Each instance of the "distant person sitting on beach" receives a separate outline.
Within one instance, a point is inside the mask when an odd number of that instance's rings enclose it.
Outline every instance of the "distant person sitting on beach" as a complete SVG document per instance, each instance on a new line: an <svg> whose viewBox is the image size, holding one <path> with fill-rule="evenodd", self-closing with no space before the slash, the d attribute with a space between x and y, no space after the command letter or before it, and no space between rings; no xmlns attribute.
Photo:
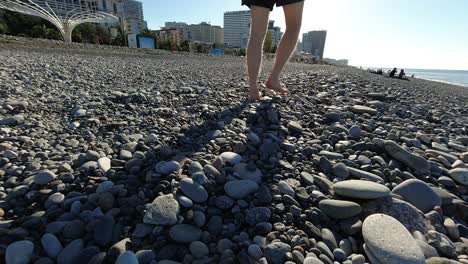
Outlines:
<svg viewBox="0 0 468 264"><path fill-rule="evenodd" d="M401 69L401 70L398 77L399 79L403 79L405 76L406 75L404 69Z"/></svg>
<svg viewBox="0 0 468 264"><path fill-rule="evenodd" d="M391 78L395 77L395 75L397 72L397 68L394 68L389 74L389 75Z"/></svg>
<svg viewBox="0 0 468 264"><path fill-rule="evenodd" d="M251 20L250 38L247 50L247 64L250 90L249 91L249 98L253 101L260 99L263 96L259 89L258 82L258 77L260 73L260 69L262 62L262 55L263 45L268 27L270 10L272 11L275 3L277 7L282 6L284 11L286 23L286 29L276 51L276 57L274 66L270 75L264 85L266 88L283 94L288 93L288 89L280 83L280 76L283 69L296 47L301 27L304 2L304 0L242 0L242 5L247 5L251 10L252 22Z"/></svg>

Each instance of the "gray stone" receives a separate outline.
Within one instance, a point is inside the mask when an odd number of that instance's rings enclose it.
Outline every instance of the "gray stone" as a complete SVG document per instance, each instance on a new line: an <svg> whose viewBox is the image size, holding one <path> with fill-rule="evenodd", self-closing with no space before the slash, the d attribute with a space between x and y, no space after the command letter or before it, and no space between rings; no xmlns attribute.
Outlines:
<svg viewBox="0 0 468 264"><path fill-rule="evenodd" d="M240 179L245 180L250 180L259 183L261 182L262 174L260 170L254 166L244 163L239 163L234 166L234 171L238 174L239 174Z"/></svg>
<svg viewBox="0 0 468 264"><path fill-rule="evenodd" d="M34 178L34 183L40 185L46 185L52 181L57 177L56 174L48 170L46 170L39 172Z"/></svg>
<svg viewBox="0 0 468 264"><path fill-rule="evenodd" d="M67 264L72 263L79 257L82 250L83 250L83 246L84 244L82 239L77 239L72 241L60 252L60 253L57 258L57 264Z"/></svg>
<svg viewBox="0 0 468 264"><path fill-rule="evenodd" d="M442 202L441 198L424 182L419 180L414 179L410 179L405 181L394 188L392 192L403 197L406 201L410 203L425 213L426 213L432 210L437 206L441 206Z"/></svg>
<svg viewBox="0 0 468 264"><path fill-rule="evenodd" d="M97 221L94 231L94 239L98 245L104 247L108 246L111 242L113 238L114 227L115 225L115 221L112 215L108 214L107 214Z"/></svg>
<svg viewBox="0 0 468 264"><path fill-rule="evenodd" d="M460 184L468 186L468 169L466 168L456 168L458 169L454 169L449 172L451 177L457 182Z"/></svg>
<svg viewBox="0 0 468 264"><path fill-rule="evenodd" d="M173 173L178 173L181 168L179 163L176 161L161 161L156 164L155 169L156 172L161 174L166 175Z"/></svg>
<svg viewBox="0 0 468 264"><path fill-rule="evenodd" d="M348 133L351 138L359 139L361 137L362 133L362 131L360 127L356 125L354 125L349 129Z"/></svg>
<svg viewBox="0 0 468 264"><path fill-rule="evenodd" d="M267 245L264 250L264 254L269 264L284 264L284 263L286 259L286 253L291 252L291 248L289 245L282 242L274 242Z"/></svg>
<svg viewBox="0 0 468 264"><path fill-rule="evenodd" d="M261 259L263 257L263 253L259 246L255 244L250 244L248 248L248 255L257 260Z"/></svg>
<svg viewBox="0 0 468 264"><path fill-rule="evenodd" d="M333 166L333 173L335 176L336 177L342 179L346 179L350 176L350 172L348 168L345 164L341 163L338 163Z"/></svg>
<svg viewBox="0 0 468 264"><path fill-rule="evenodd" d="M386 186L374 182L359 180L347 180L349 181L344 181L336 183L333 186L335 193L342 196L347 197L359 199L374 199L386 197L390 196L390 190Z"/></svg>
<svg viewBox="0 0 468 264"><path fill-rule="evenodd" d="M98 164L99 169L105 173L111 169L111 161L110 159L106 157L101 157L103 158L99 158L97 162Z"/></svg>
<svg viewBox="0 0 468 264"><path fill-rule="evenodd" d="M170 238L176 242L183 243L189 243L200 240L202 233L202 231L198 228L192 225L184 224L174 225L170 230L169 233Z"/></svg>
<svg viewBox="0 0 468 264"><path fill-rule="evenodd" d="M363 224L362 233L367 247L380 262L388 264L414 263L423 264L425 263L425 258L423 253L415 240L404 226L395 219L389 216L381 214L375 214L366 218Z"/></svg>
<svg viewBox="0 0 468 264"><path fill-rule="evenodd" d="M6 248L5 256L5 260L6 264L28 264L30 261L32 257L34 249L34 245L31 241L25 240L21 240L23 241L18 241L11 244Z"/></svg>
<svg viewBox="0 0 468 264"><path fill-rule="evenodd" d="M188 178L183 178L179 183L181 189L183 193L193 201L199 203L205 203L208 198L208 194L204 187L201 185L193 181L192 179Z"/></svg>
<svg viewBox="0 0 468 264"><path fill-rule="evenodd" d="M241 162L242 158L239 154L232 152L225 152L220 155L220 156L223 161L223 162L232 164L233 165L238 164Z"/></svg>
<svg viewBox="0 0 468 264"><path fill-rule="evenodd" d="M138 258L136 256L133 252L129 251L126 251L120 255L117 259L115 263L116 264L139 264Z"/></svg>
<svg viewBox="0 0 468 264"><path fill-rule="evenodd" d="M351 106L350 109L353 112L359 114L366 114L366 113L371 115L375 115L379 112L377 110L366 106L358 105L353 105L355 106Z"/></svg>
<svg viewBox="0 0 468 264"><path fill-rule="evenodd" d="M249 209L245 216L245 218L246 222L252 226L253 226L261 222L268 222L269 219L271 215L271 210L265 207L254 207L256 208Z"/></svg>
<svg viewBox="0 0 468 264"><path fill-rule="evenodd" d="M156 255L154 251L152 250L139 250L136 254L138 261L139 264L150 264L156 257Z"/></svg>
<svg viewBox="0 0 468 264"><path fill-rule="evenodd" d="M319 207L324 213L333 218L338 219L346 219L360 214L361 212L361 208L359 204L353 202L347 201L337 200L333 200L327 199L329 200L324 200L320 201L319 206Z"/></svg>
<svg viewBox="0 0 468 264"><path fill-rule="evenodd" d="M379 176L373 173L357 169L349 167L348 168L351 176L358 179L363 179L375 182L384 182L384 180Z"/></svg>
<svg viewBox="0 0 468 264"><path fill-rule="evenodd" d="M143 222L147 224L162 225L173 225L177 223L177 220L180 209L179 204L174 198L172 194L167 194L169 195L165 195L157 197L151 204L147 204L145 214L143 218Z"/></svg>
<svg viewBox="0 0 468 264"><path fill-rule="evenodd" d="M278 187L280 191L284 194L287 194L293 197L295 196L295 192L291 186L286 182L285 181L281 181L278 183Z"/></svg>
<svg viewBox="0 0 468 264"><path fill-rule="evenodd" d="M290 121L289 124L288 128L291 132L296 133L302 133L303 129L303 128L299 122L295 121Z"/></svg>
<svg viewBox="0 0 468 264"><path fill-rule="evenodd" d="M257 183L253 181L247 180L237 180L233 181L230 181L225 184L224 187L226 194L235 199L242 199L251 194L255 193L258 189L259 187Z"/></svg>
<svg viewBox="0 0 468 264"><path fill-rule="evenodd" d="M396 143L392 141L385 141L384 146L386 152L392 157L397 160L401 162L415 171L423 175L430 174L430 169L431 167L429 162L424 158L420 156L411 153Z"/></svg>
<svg viewBox="0 0 468 264"><path fill-rule="evenodd" d="M439 257L439 254L438 254L436 249L431 246L426 242L422 240L418 239L415 239L415 240L422 251L426 259L428 259L434 257Z"/></svg>
<svg viewBox="0 0 468 264"><path fill-rule="evenodd" d="M204 257L208 255L209 253L209 249L204 243L197 241L195 241L190 244L189 249L191 253L195 258L199 259Z"/></svg>
<svg viewBox="0 0 468 264"><path fill-rule="evenodd" d="M322 261L314 257L308 257L304 260L303 264L325 264Z"/></svg>
<svg viewBox="0 0 468 264"><path fill-rule="evenodd" d="M60 242L56 236L50 233L47 233L42 236L41 240L41 244L44 250L48 256L54 259L57 257L63 248L62 244Z"/></svg>

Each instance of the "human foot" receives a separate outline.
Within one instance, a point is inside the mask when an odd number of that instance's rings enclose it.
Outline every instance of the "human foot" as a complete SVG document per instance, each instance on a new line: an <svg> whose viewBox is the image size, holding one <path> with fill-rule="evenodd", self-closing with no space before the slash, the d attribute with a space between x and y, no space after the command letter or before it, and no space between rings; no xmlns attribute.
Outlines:
<svg viewBox="0 0 468 264"><path fill-rule="evenodd" d="M269 79L264 84L266 88L277 92L280 93L285 94L289 92L289 90L282 85L279 81L280 80L273 81L275 80Z"/></svg>
<svg viewBox="0 0 468 264"><path fill-rule="evenodd" d="M259 100L262 96L262 93L259 91L258 86L253 86L255 87L250 87L249 92L249 100L251 101L255 101Z"/></svg>

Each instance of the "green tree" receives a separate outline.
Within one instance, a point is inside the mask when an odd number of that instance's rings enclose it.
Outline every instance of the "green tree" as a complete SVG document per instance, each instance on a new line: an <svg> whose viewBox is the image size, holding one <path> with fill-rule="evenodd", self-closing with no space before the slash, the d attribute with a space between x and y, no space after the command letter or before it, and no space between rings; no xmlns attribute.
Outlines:
<svg viewBox="0 0 468 264"><path fill-rule="evenodd" d="M37 25L33 27L30 32L30 36L34 38L45 38L46 36L46 29L45 25Z"/></svg>
<svg viewBox="0 0 468 264"><path fill-rule="evenodd" d="M99 25L96 29L96 40L98 44L102 44L107 45L111 44L111 37L109 33L106 28L104 28L100 26Z"/></svg>
<svg viewBox="0 0 468 264"><path fill-rule="evenodd" d="M91 23L84 23L79 25L74 29L73 33L72 38L74 42L82 42L95 44L97 40L97 30L95 25Z"/></svg>
<svg viewBox="0 0 468 264"><path fill-rule="evenodd" d="M113 39L112 39L110 44L116 46L125 46L126 44L126 39L125 41L126 36L125 35L122 31L120 26L118 26L117 29L117 36Z"/></svg>
<svg viewBox="0 0 468 264"><path fill-rule="evenodd" d="M190 45L189 41L185 40L187 41L183 41L180 46L180 51L189 52L190 52Z"/></svg>
<svg viewBox="0 0 468 264"><path fill-rule="evenodd" d="M277 49L277 46L274 46L271 51L271 53L276 53Z"/></svg>
<svg viewBox="0 0 468 264"><path fill-rule="evenodd" d="M0 22L0 34L6 34L10 31L8 31L8 27L4 22Z"/></svg>
<svg viewBox="0 0 468 264"><path fill-rule="evenodd" d="M50 28L46 28L45 37L45 38L49 39L58 40L63 40L63 38L61 34L57 30Z"/></svg>
<svg viewBox="0 0 468 264"><path fill-rule="evenodd" d="M273 40L272 35L270 31L268 31L264 42L264 46L263 49L265 53L271 53L273 48Z"/></svg>

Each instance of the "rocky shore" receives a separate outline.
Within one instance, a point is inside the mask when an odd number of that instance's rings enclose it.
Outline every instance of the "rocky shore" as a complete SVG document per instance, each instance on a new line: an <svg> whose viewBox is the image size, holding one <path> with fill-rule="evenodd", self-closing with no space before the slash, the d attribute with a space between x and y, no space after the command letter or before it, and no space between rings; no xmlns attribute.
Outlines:
<svg viewBox="0 0 468 264"><path fill-rule="evenodd" d="M309 264L418 263L441 264L468 263L468 89L424 80L401 81L374 75L358 69L294 64L289 65L283 79L292 92L287 97L269 93L258 103L247 103L243 59L135 50L0 37L0 262L9 264L132 263L146 264L203 263L305 263Z"/></svg>

